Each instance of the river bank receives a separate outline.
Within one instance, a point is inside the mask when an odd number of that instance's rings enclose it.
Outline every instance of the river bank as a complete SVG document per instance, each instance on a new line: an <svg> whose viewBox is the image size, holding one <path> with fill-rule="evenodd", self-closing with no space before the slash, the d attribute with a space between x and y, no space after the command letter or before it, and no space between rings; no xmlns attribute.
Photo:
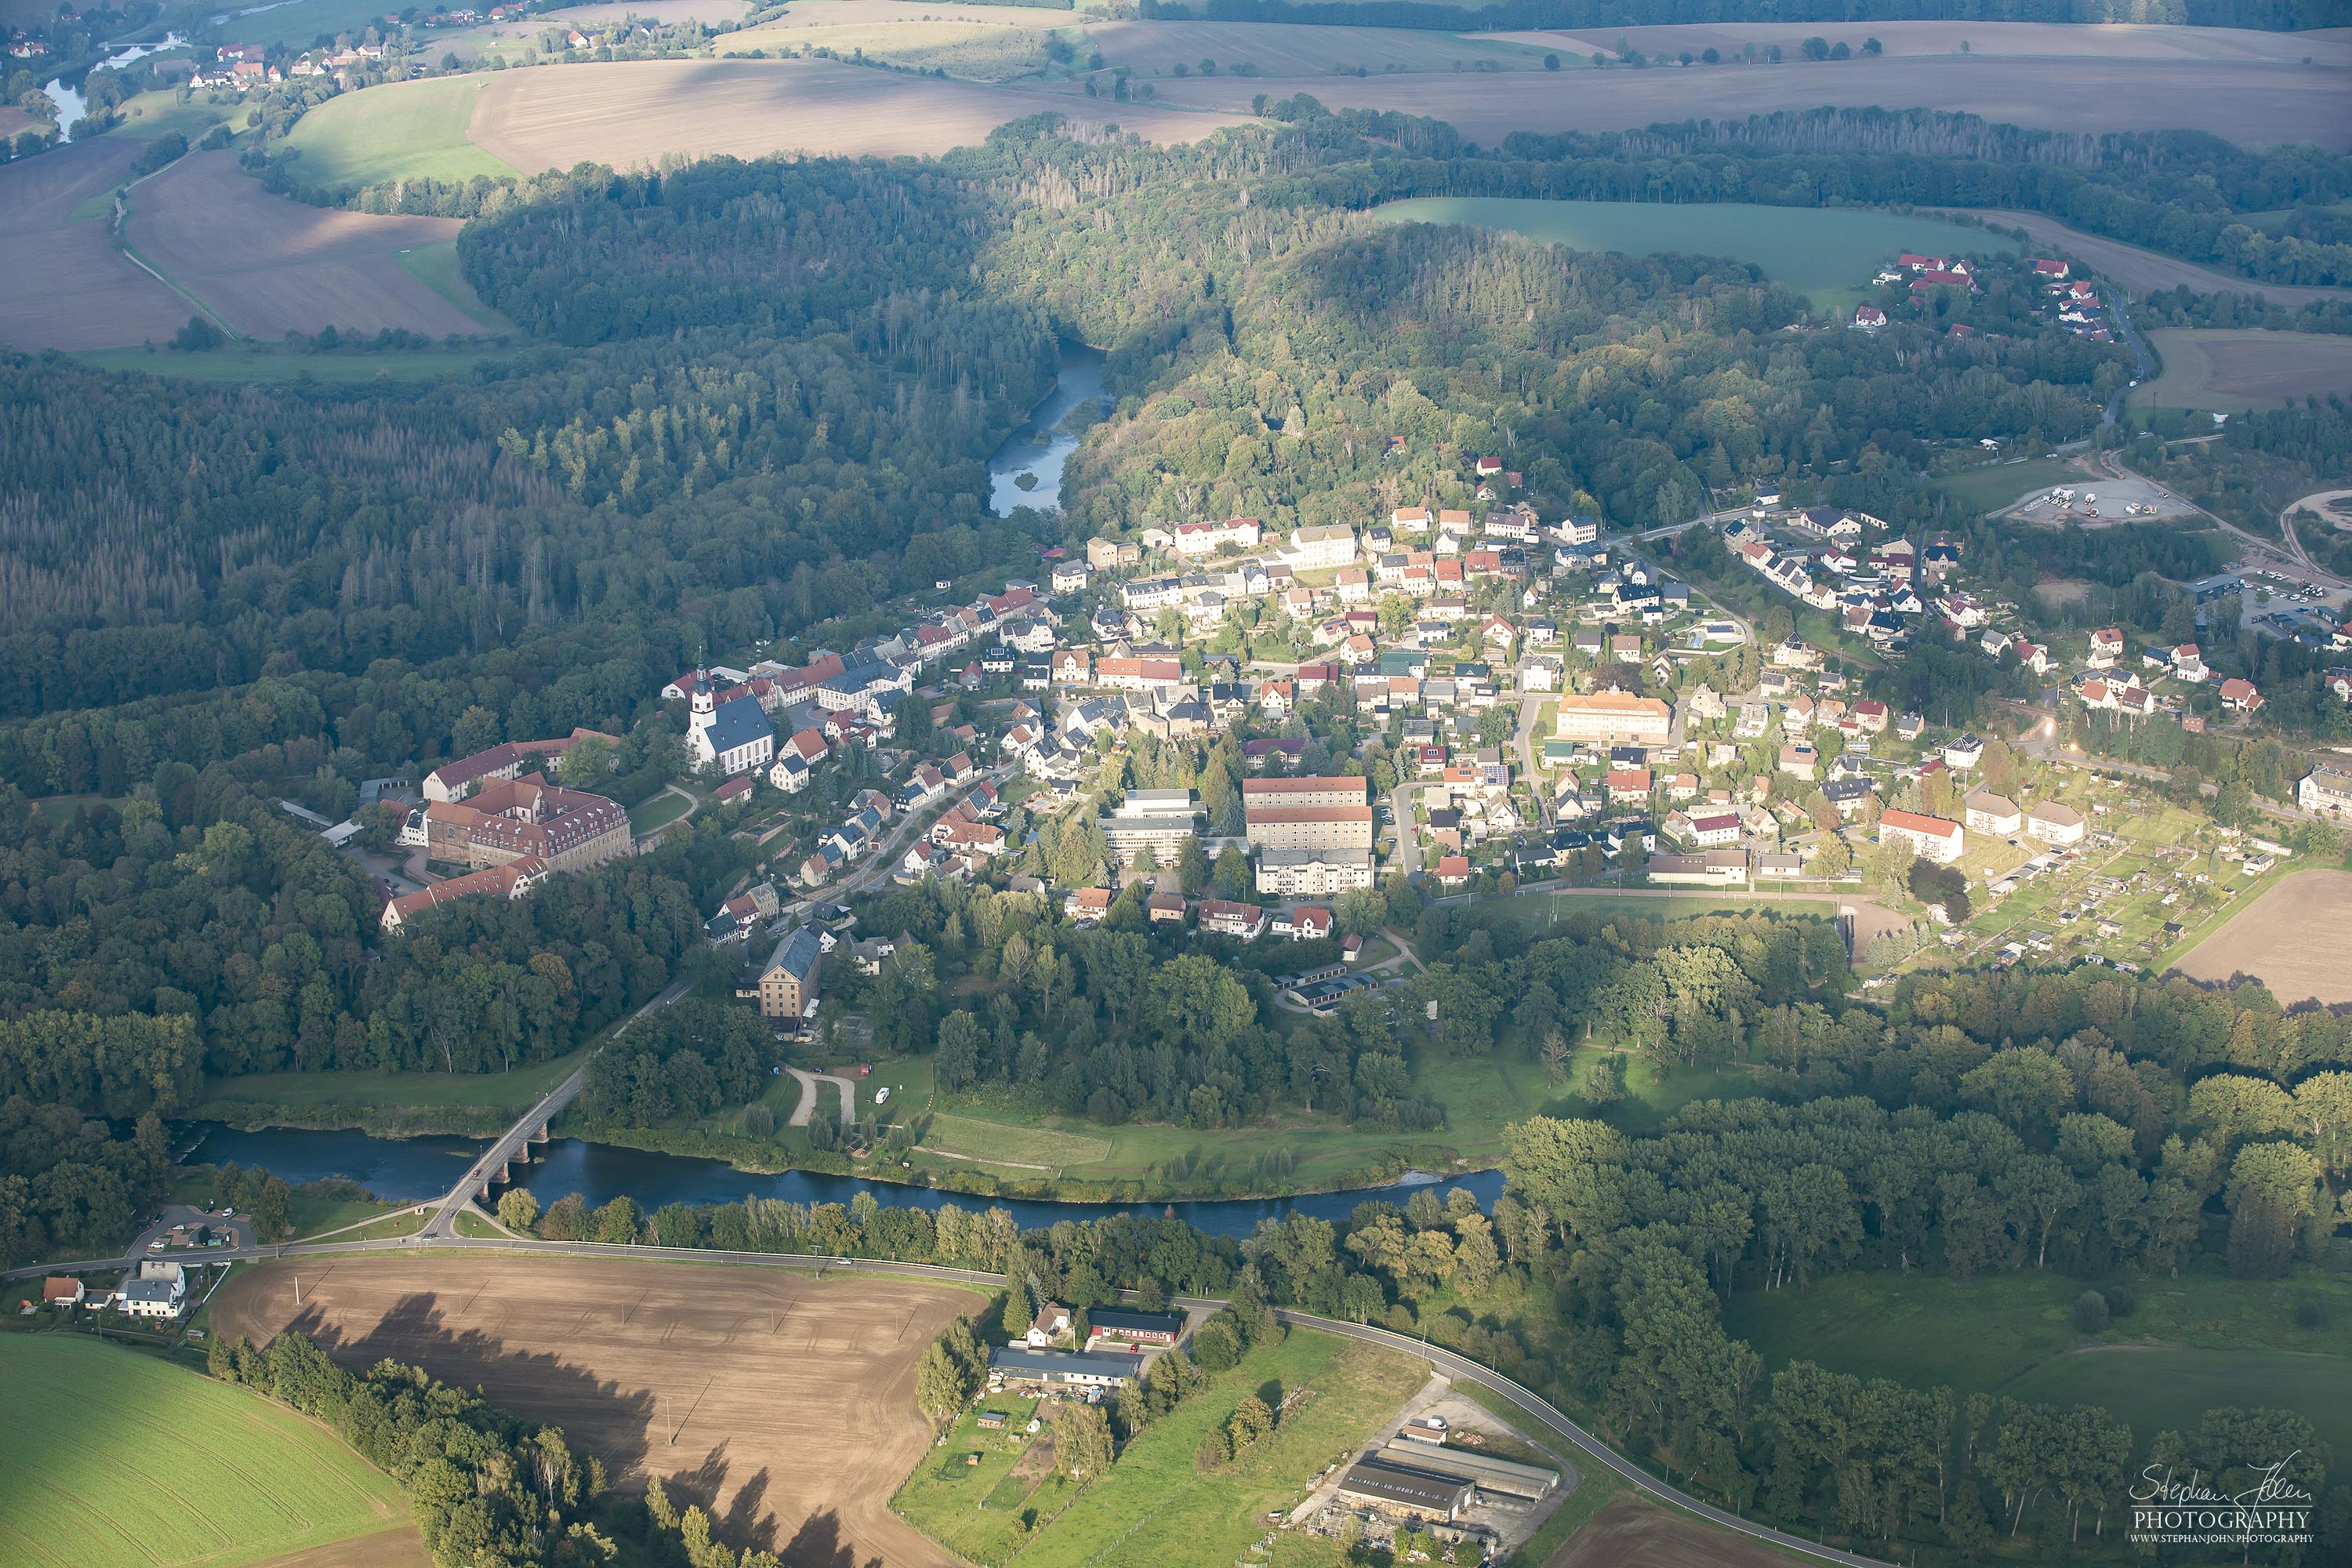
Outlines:
<svg viewBox="0 0 2352 1568"><path fill-rule="evenodd" d="M1386 1183L1321 1192L1245 1197L1159 1196L1091 1199L977 1193L856 1174L792 1169L769 1173L742 1171L721 1161L560 1137L534 1150L536 1157L516 1181L546 1206L574 1192L593 1207L625 1195L647 1212L671 1203L702 1206L762 1198L803 1204L848 1203L863 1193L884 1205L935 1210L946 1205L1007 1208L1025 1228L1118 1215L1174 1215L1212 1235L1245 1235L1262 1220L1301 1212L1338 1222L1366 1200L1402 1203L1418 1189L1465 1190L1486 1207L1501 1193L1503 1175L1496 1170L1442 1174L1413 1171ZM390 1140L352 1131L325 1132L297 1129L244 1131L212 1123L178 1128L185 1163L265 1167L296 1185L339 1177L357 1182L379 1201L394 1204L427 1201L456 1186L488 1142L446 1135Z"/></svg>

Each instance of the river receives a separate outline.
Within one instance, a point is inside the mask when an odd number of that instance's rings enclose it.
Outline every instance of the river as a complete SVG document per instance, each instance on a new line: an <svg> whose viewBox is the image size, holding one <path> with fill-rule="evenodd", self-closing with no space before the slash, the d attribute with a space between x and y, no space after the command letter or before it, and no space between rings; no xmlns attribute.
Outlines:
<svg viewBox="0 0 2352 1568"><path fill-rule="evenodd" d="M761 1196L807 1204L846 1203L864 1191L886 1205L935 1209L949 1202L971 1210L1003 1205L1024 1228L1044 1228L1061 1219L1087 1220L1121 1214L1155 1216L1171 1211L1206 1234L1247 1235L1261 1219L1301 1213L1339 1222L1362 1201L1381 1199L1401 1204L1415 1191L1433 1186L1441 1196L1459 1186L1487 1208L1502 1190L1502 1173L1490 1171L1448 1179L1422 1174L1378 1187L1274 1199L1204 1200L1147 1204L1071 1203L991 1198L925 1187L794 1171L772 1175L738 1171L719 1161L641 1151L569 1139L544 1144L520 1182L546 1205L576 1192L593 1207L624 1194L648 1210L671 1203L708 1205ZM488 1141L446 1137L384 1139L355 1131L236 1130L210 1122L180 1128L181 1138L198 1137L187 1160L268 1169L295 1184L327 1177L348 1177L389 1202L436 1199L455 1185Z"/></svg>
<svg viewBox="0 0 2352 1568"><path fill-rule="evenodd" d="M86 106L81 86L87 77L87 70L69 87L62 76L44 84L41 89L58 108L60 141L71 141L74 125L85 115ZM129 63L179 46L184 42L178 35L168 32L160 43L134 45L104 58L89 68L93 70Z"/></svg>
<svg viewBox="0 0 2352 1568"><path fill-rule="evenodd" d="M1003 517L1024 506L1044 510L1059 510L1063 472L1068 455L1077 447L1079 436L1061 431L1061 424L1071 411L1088 400L1102 401L1103 352L1082 344L1063 342L1055 386L1022 426L1013 430L989 460L990 511ZM1034 483L1025 489L1017 482L1024 474Z"/></svg>

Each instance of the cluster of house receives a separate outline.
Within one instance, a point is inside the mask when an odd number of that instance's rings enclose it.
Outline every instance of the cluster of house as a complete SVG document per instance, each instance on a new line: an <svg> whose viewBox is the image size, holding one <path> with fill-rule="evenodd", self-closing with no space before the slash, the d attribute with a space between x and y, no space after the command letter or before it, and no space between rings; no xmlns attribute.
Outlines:
<svg viewBox="0 0 2352 1568"><path fill-rule="evenodd" d="M635 851L626 810L606 796L551 784L541 773L522 771L561 759L584 738L618 743L596 731L577 730L563 739L509 742L436 768L424 781L425 803L412 810L397 838L402 847L425 849L429 860L468 868L467 871L388 901L380 919L385 932L398 932L423 912L459 899L475 897L521 898L550 876L589 870Z"/></svg>
<svg viewBox="0 0 2352 1568"><path fill-rule="evenodd" d="M1906 537L1882 538L1889 525L1868 513L1824 505L1788 510L1760 497L1752 515L1728 522L1722 537L1734 557L1780 591L1814 609L1837 616L1841 630L1894 652L1905 651L1916 641L1909 618L1927 610L1921 589L1933 587L1958 559L1958 548L1946 542L1928 546L1927 558Z"/></svg>
<svg viewBox="0 0 2352 1568"><path fill-rule="evenodd" d="M79 1276L49 1276L43 1279L39 1306L59 1311L85 1310L96 1313L112 1310L143 1321L161 1323L177 1321L187 1309L193 1272L201 1266L145 1258L113 1288L92 1287ZM37 1310L28 1298L22 1310L28 1313Z"/></svg>
<svg viewBox="0 0 2352 1568"><path fill-rule="evenodd" d="M216 47L213 62L197 66L187 79L187 86L198 89L224 89L240 93L293 79L347 75L384 60L388 45L366 42L338 48L307 50L281 62L268 60L265 45L235 43ZM386 18L387 26L399 26L397 17Z"/></svg>
<svg viewBox="0 0 2352 1568"><path fill-rule="evenodd" d="M2206 727L2203 716L2188 710L2182 691L2158 689L2168 679L2186 687L2200 687L2214 681L2214 672L2204 662L2199 644L2190 643L2143 648L2137 669L2129 668L2129 643L2120 626L2093 629L2088 635L2081 668L2069 678L2069 687L2086 711L2113 713L2134 721L2164 712L2175 715L2185 729L2200 732ZM2259 711L2265 700L2252 682L2235 677L2220 679L2214 689L2225 711L2243 718ZM2046 664L2036 664L2037 674L2047 668Z"/></svg>
<svg viewBox="0 0 2352 1568"><path fill-rule="evenodd" d="M1182 1312L1160 1312L1106 1307L1087 1310L1082 1342L1071 1310L1056 1302L1045 1301L1034 1313L1032 1325L1020 1341L991 1350L987 1389L992 1394L1012 1387L1081 1397L1092 1402L1141 1376L1156 1355L1181 1342L1188 1322ZM1003 1426L1003 1416L982 1410L976 1422L985 1429Z"/></svg>

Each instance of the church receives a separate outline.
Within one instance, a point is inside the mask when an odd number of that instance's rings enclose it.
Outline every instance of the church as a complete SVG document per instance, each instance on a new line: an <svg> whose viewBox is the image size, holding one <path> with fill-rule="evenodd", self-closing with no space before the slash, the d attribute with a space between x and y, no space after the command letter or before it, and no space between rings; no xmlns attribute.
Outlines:
<svg viewBox="0 0 2352 1568"><path fill-rule="evenodd" d="M694 766L698 769L715 761L727 776L765 770L772 759L775 743L773 728L756 697L745 687L724 701L718 700L707 674L698 671L694 682L688 742Z"/></svg>

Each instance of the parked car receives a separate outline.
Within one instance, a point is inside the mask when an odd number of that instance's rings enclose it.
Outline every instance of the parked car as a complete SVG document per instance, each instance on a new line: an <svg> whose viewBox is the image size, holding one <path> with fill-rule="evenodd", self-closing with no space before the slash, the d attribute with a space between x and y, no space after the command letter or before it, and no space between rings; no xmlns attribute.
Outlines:
<svg viewBox="0 0 2352 1568"><path fill-rule="evenodd" d="M877 1106L887 1102L891 1093L891 1089L887 1086L884 1086L877 1090L875 1099L875 1102Z"/></svg>

